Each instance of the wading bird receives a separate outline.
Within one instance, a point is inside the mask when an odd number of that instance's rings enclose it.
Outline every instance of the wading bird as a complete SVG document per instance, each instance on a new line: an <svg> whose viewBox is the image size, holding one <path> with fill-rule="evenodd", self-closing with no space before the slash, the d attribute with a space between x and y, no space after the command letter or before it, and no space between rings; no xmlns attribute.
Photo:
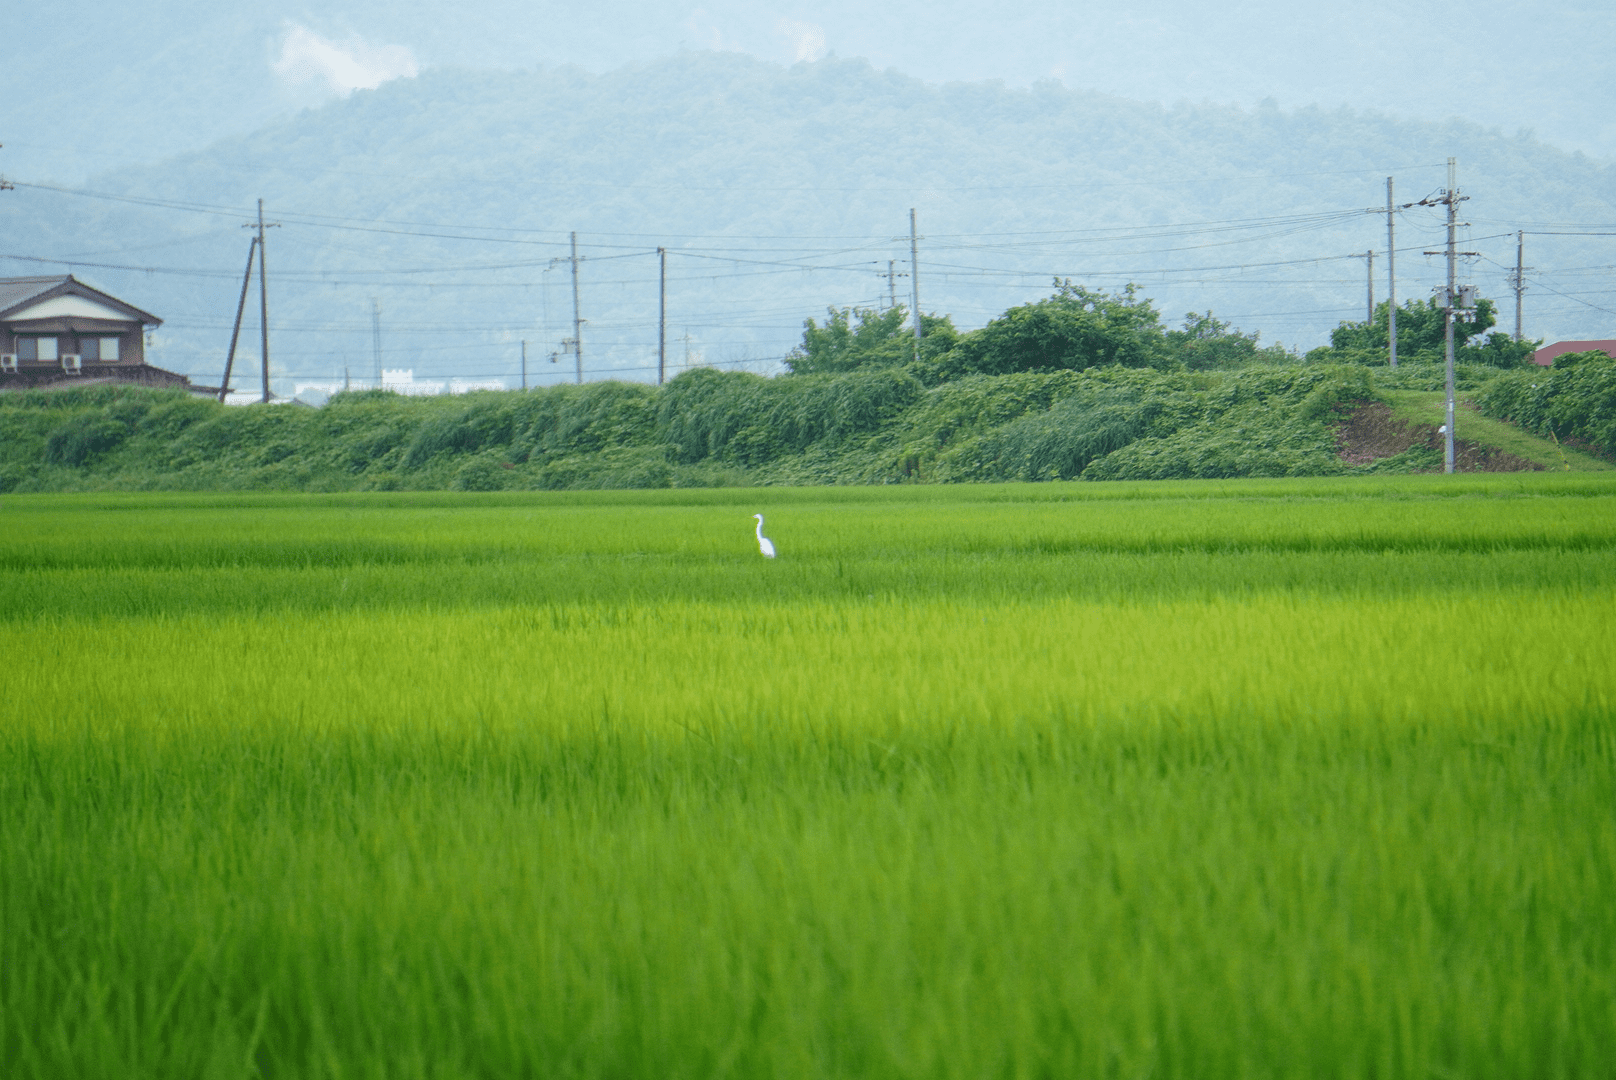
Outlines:
<svg viewBox="0 0 1616 1080"><path fill-rule="evenodd" d="M757 521L756 534L761 554L767 558L773 558L777 555L772 541L763 535L763 514L753 514Z"/></svg>

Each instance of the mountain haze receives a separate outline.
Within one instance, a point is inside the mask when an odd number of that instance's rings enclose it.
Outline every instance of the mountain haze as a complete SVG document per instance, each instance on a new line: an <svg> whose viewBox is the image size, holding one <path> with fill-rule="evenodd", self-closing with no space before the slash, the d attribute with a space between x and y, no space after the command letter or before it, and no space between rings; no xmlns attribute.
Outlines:
<svg viewBox="0 0 1616 1080"><path fill-rule="evenodd" d="M1398 176L1398 202L1411 202L1443 186L1445 157L1459 157L1468 249L1483 253L1466 272L1488 296L1503 298L1517 229L1539 222L1595 223L1616 221L1616 171L1538 140L1460 122L1421 123L1353 110L1148 104L1043 81L1022 89L991 82L933 84L861 61L831 58L785 66L731 53L685 52L599 74L568 66L515 71L427 68L155 166L109 172L86 182L88 190L140 201L92 198L24 184L0 200L0 273L70 270L167 319L154 344L158 363L211 380L221 367L255 198L280 225L269 237L272 355L282 381L372 374L371 301L381 304L384 364L431 376L518 377L520 341L527 340L534 382L567 377L543 360L572 331L566 243L578 231L586 364L592 377L654 378L658 247L668 248L670 359L771 369L827 305L882 305L889 294L887 271L908 269L908 209L918 210L922 307L976 327L1006 307L1046 293L1054 276L1113 290L1135 281L1175 324L1185 311L1210 309L1248 330L1305 350L1364 309L1364 250L1385 251L1384 216L1359 212L1384 203L1386 175ZM1598 275L1582 300L1539 289L1528 293L1527 336L1610 337ZM1414 208L1399 219L1399 298L1424 296L1439 277L1440 212ZM1529 237L1527 263L1545 272L1608 261L1596 237ZM1384 262L1376 261L1377 296L1384 297Z"/></svg>

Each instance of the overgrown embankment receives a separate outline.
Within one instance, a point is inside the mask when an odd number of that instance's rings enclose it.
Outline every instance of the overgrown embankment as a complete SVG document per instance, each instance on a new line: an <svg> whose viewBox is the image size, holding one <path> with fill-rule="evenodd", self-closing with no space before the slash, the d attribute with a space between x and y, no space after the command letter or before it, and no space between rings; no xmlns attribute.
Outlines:
<svg viewBox="0 0 1616 1080"><path fill-rule="evenodd" d="M230 408L174 392L110 386L0 395L0 487L7 491L144 489L463 490L631 488L746 485L1200 478L1325 475L1439 468L1427 446L1356 454L1342 444L1342 424L1362 403L1429 386L1433 372L1299 364L1201 372L1108 366L1085 370L971 375L928 387L903 367L775 378L693 370L662 387L617 382L438 398L408 398L370 391L338 395L322 410L293 405ZM1598 447L1615 445L1601 398L1588 390L1613 385L1606 362L1563 373L1487 373L1488 382L1468 375L1466 390L1490 415L1526 415L1525 426Z"/></svg>
<svg viewBox="0 0 1616 1080"><path fill-rule="evenodd" d="M230 408L171 392L112 386L15 394L0 400L1 482L7 491L114 489L536 489L792 484L1315 475L1348 470L1336 457L1330 426L1340 405L1371 392L1364 369L1315 367L1195 373L1114 368L972 376L929 388L901 368L775 378L699 369L660 387L614 382L428 400L371 392L338 395L323 410L289 406Z"/></svg>

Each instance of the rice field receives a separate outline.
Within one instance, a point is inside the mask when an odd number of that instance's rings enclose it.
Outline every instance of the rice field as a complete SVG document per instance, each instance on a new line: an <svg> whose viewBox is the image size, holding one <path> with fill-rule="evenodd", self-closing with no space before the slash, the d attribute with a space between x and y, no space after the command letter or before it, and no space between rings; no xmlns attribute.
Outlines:
<svg viewBox="0 0 1616 1080"><path fill-rule="evenodd" d="M1603 1077L1616 1073L1616 481L1596 473L1315 480L576 493L40 496L0 498L0 1069L8 1077L1155 1077ZM759 558L751 513L763 512L780 558Z"/></svg>

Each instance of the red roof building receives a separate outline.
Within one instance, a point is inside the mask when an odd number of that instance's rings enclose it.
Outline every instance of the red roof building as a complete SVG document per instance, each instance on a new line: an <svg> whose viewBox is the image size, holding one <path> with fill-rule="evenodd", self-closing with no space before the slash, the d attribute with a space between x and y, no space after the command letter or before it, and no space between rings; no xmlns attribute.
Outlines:
<svg viewBox="0 0 1616 1080"><path fill-rule="evenodd" d="M1533 354L1533 361L1540 366L1551 366L1555 358L1563 354L1593 351L1604 351L1608 355L1616 357L1616 340L1575 340L1558 342L1538 349Z"/></svg>

